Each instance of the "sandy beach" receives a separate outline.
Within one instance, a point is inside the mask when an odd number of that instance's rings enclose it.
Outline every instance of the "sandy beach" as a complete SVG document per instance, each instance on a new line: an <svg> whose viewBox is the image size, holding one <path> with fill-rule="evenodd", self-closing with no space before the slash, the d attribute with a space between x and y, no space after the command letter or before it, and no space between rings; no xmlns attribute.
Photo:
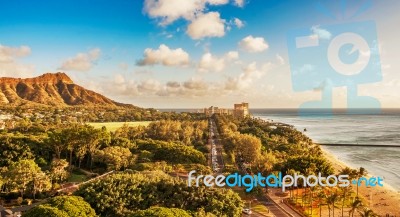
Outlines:
<svg viewBox="0 0 400 217"><path fill-rule="evenodd" d="M389 213L389 216L400 216L400 193L390 186L384 183L384 187L373 187L359 186L359 195L364 198L367 202L366 206L367 206L371 209L377 214L381 216L385 216ZM326 150L322 148L323 152L325 156L332 164L336 172L337 172L346 167L346 164L338 159L337 157L330 153Z"/></svg>

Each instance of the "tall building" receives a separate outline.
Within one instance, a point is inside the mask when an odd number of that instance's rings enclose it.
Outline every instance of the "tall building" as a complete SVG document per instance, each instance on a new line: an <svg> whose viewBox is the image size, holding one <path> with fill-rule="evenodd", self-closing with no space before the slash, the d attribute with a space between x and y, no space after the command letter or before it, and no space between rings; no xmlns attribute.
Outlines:
<svg viewBox="0 0 400 217"><path fill-rule="evenodd" d="M233 110L229 109L220 108L212 106L208 108L204 108L204 114L208 115L206 116L211 116L213 114L222 114L231 115Z"/></svg>
<svg viewBox="0 0 400 217"><path fill-rule="evenodd" d="M249 116L249 104L244 102L240 103L242 104L234 104L234 108L233 112L234 116L238 118L242 118L248 116Z"/></svg>
<svg viewBox="0 0 400 217"><path fill-rule="evenodd" d="M214 114L219 114L232 115L237 118L242 118L250 115L249 112L249 104L244 102L240 104L234 104L234 108L233 110L231 109L220 108L212 106L208 108L204 108L203 111L206 116L210 116Z"/></svg>

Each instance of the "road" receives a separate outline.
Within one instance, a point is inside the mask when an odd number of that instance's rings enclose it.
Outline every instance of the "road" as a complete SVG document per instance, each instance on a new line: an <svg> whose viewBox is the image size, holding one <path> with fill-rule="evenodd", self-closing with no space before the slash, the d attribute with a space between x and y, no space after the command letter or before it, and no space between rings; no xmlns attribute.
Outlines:
<svg viewBox="0 0 400 217"><path fill-rule="evenodd" d="M266 216L253 211L252 214L248 215L250 214L242 214L242 217L264 217Z"/></svg>
<svg viewBox="0 0 400 217"><path fill-rule="evenodd" d="M295 216L297 217L297 215L286 214L288 213L286 212L269 198L269 197L264 195L262 196L258 196L257 199L258 201L266 206L274 216L279 217L291 217Z"/></svg>
<svg viewBox="0 0 400 217"><path fill-rule="evenodd" d="M215 122L212 118L209 119L210 127L209 125L210 131L209 143L211 147L211 159L210 163L215 173L217 174L222 172L224 167L223 159L222 154L222 148L223 148L219 139L219 136ZM257 198L257 200L266 206L274 216L279 217L301 217L289 207L281 202L280 198L273 195L269 196L265 195ZM254 216L258 217L263 215L258 213L254 212L250 215L243 214L243 216ZM216 171L215 168L219 168ZM274 190L273 193L277 193Z"/></svg>
<svg viewBox="0 0 400 217"><path fill-rule="evenodd" d="M277 195L282 192L280 188L271 188L269 189L268 190L268 195L265 195L265 198L270 201L271 205L271 209L269 206L268 208L275 214L276 212L276 216L286 216L299 217L303 217L296 212L290 207L284 203L281 202L283 198ZM278 203L279 205L279 206L277 205ZM276 210L275 212L273 211Z"/></svg>
<svg viewBox="0 0 400 217"><path fill-rule="evenodd" d="M219 138L219 136L215 122L212 118L209 122L210 124L210 130L209 141L211 149L211 157L210 166L215 174L218 174L222 172L224 168L224 165L222 153L222 145L218 138Z"/></svg>

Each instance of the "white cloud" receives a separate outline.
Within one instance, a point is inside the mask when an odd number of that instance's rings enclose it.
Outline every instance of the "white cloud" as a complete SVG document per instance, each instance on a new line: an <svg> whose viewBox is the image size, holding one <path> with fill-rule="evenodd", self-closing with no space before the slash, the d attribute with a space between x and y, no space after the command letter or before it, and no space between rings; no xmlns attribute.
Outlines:
<svg viewBox="0 0 400 217"><path fill-rule="evenodd" d="M127 63L123 62L122 61L119 65L119 68L125 71L127 70L129 66L128 65Z"/></svg>
<svg viewBox="0 0 400 217"><path fill-rule="evenodd" d="M258 70L256 62L253 62L249 64L243 69L243 76L241 76L245 79L250 79L255 78L257 79L261 77L264 73L263 71L259 70Z"/></svg>
<svg viewBox="0 0 400 217"><path fill-rule="evenodd" d="M183 48L171 49L167 46L163 44L161 44L158 49L154 50L150 48L145 49L144 54L144 58L138 62L138 65L150 65L161 64L167 66L185 66L189 64L189 54L182 49Z"/></svg>
<svg viewBox="0 0 400 217"><path fill-rule="evenodd" d="M95 61L99 58L101 54L101 50L99 48L95 48L86 53L79 53L74 57L68 59L62 63L61 67L59 67L59 69L69 71L67 70L78 71L88 71L92 68Z"/></svg>
<svg viewBox="0 0 400 217"><path fill-rule="evenodd" d="M205 4L204 0L145 0L144 5L144 10L150 17L155 18L160 18L160 25L167 25L181 18L187 19L188 20L193 19L196 14L204 10Z"/></svg>
<svg viewBox="0 0 400 217"><path fill-rule="evenodd" d="M206 8L206 4L213 5L223 5L227 4L230 0L145 0L143 9L145 13L146 13L152 18L156 18L160 20L159 24L163 26L168 25L181 18L188 20L193 20L197 15L201 14Z"/></svg>
<svg viewBox="0 0 400 217"><path fill-rule="evenodd" d="M225 85L225 89L228 90L239 90L244 89L250 87L253 81L262 77L265 73L265 71L259 70L257 66L256 62L252 62L244 68L243 67L243 71L239 76L235 77L230 77L226 80Z"/></svg>
<svg viewBox="0 0 400 217"><path fill-rule="evenodd" d="M147 79L149 80L142 81L139 85L138 83L137 88L140 92L147 93L154 93L160 90L161 89L161 85L159 81L151 79Z"/></svg>
<svg viewBox="0 0 400 217"><path fill-rule="evenodd" d="M239 47L245 51L252 53L261 52L267 49L268 49L269 45L267 43L264 38L260 37L254 37L251 35L249 35L241 40L239 43Z"/></svg>
<svg viewBox="0 0 400 217"><path fill-rule="evenodd" d="M320 39L324 39L328 40L330 39L332 35L328 30L319 28L319 25L316 25L311 27L311 32L312 30L313 34L311 37L318 37Z"/></svg>
<svg viewBox="0 0 400 217"><path fill-rule="evenodd" d="M228 3L230 1L228 0L207 0L208 3L212 5L223 5Z"/></svg>
<svg viewBox="0 0 400 217"><path fill-rule="evenodd" d="M216 72L221 72L225 67L225 62L224 58L219 58L215 56L208 52L204 54L203 55L199 63L198 69L202 72L211 72L209 71Z"/></svg>
<svg viewBox="0 0 400 217"><path fill-rule="evenodd" d="M227 24L217 11L213 11L214 7L228 4L230 0L145 0L143 10L149 17L154 19L162 26L166 26L180 19L187 20L189 24L186 29L186 34L190 36L193 39L200 39L206 37L224 37L226 29L228 32L233 24L240 28L244 27L244 22L237 18ZM236 6L243 7L245 3L244 0L235 0L234 3ZM165 36L169 38L173 37L172 33ZM211 8L208 6L215 6Z"/></svg>
<svg viewBox="0 0 400 217"><path fill-rule="evenodd" d="M27 56L31 54L31 50L29 46L12 47L4 46L0 44L0 76L3 77L5 76L10 77L26 77L31 76L35 69L34 65L30 64L22 64L17 62L17 59L20 58Z"/></svg>
<svg viewBox="0 0 400 217"><path fill-rule="evenodd" d="M279 65L284 65L285 63L285 59L284 61L283 57L278 54L276 54L276 58Z"/></svg>
<svg viewBox="0 0 400 217"><path fill-rule="evenodd" d="M222 56L218 57L214 55L209 52L204 53L199 62L198 66L198 70L201 72L220 72L224 70L226 66L227 63L234 61L239 59L239 53L236 51L229 51Z"/></svg>
<svg viewBox="0 0 400 217"><path fill-rule="evenodd" d="M31 50L30 47L27 46L13 47L4 46L0 44L0 62L4 63L7 62L11 62L15 61L15 58L23 57L27 56L31 54Z"/></svg>
<svg viewBox="0 0 400 217"><path fill-rule="evenodd" d="M197 79L193 78L183 83L183 87L190 90L206 90L208 87L207 83L200 79Z"/></svg>
<svg viewBox="0 0 400 217"><path fill-rule="evenodd" d="M94 48L96 49L93 49L88 52L90 60L91 59L96 60L100 57L101 53L101 50L98 48Z"/></svg>
<svg viewBox="0 0 400 217"><path fill-rule="evenodd" d="M161 85L161 88L155 93L157 96L161 96L165 97L166 96L171 97L176 96L190 98L201 96L208 96L212 93L210 93L211 89L210 88L212 84L205 81L202 78L198 77L192 77L192 78L188 80L183 82L171 81L167 82L165 85Z"/></svg>
<svg viewBox="0 0 400 217"><path fill-rule="evenodd" d="M221 37L225 35L225 20L224 20L220 18L220 14L217 12L208 12L210 13L202 14L198 15L189 25L187 29L187 34L193 39L200 39L206 37Z"/></svg>
<svg viewBox="0 0 400 217"><path fill-rule="evenodd" d="M244 0L234 0L234 4L239 7L243 7L245 3Z"/></svg>
<svg viewBox="0 0 400 217"><path fill-rule="evenodd" d="M227 60L235 60L239 59L239 53L236 51L230 51L226 53L225 56Z"/></svg>
<svg viewBox="0 0 400 217"><path fill-rule="evenodd" d="M169 81L156 93L159 96L176 96L182 94L182 87L180 82L173 81Z"/></svg>
<svg viewBox="0 0 400 217"><path fill-rule="evenodd" d="M166 87L169 88L173 89L177 89L181 87L181 84L178 82L174 81L170 81L166 83Z"/></svg>
<svg viewBox="0 0 400 217"><path fill-rule="evenodd" d="M236 26L236 27L240 29L241 28L245 26L243 25L245 25L243 21L238 18L234 18L234 20L233 21Z"/></svg>
<svg viewBox="0 0 400 217"><path fill-rule="evenodd" d="M124 84L125 82L125 78L120 74L116 74L118 75L115 75L114 79L114 83L120 85L120 84Z"/></svg>
<svg viewBox="0 0 400 217"><path fill-rule="evenodd" d="M135 96L139 95L139 93L137 89L137 84L133 79L129 79L120 74L114 74L113 77L109 78L108 77L102 78L98 77L87 80L86 81L83 86L87 87L89 89L105 95L108 96L116 97L121 96Z"/></svg>

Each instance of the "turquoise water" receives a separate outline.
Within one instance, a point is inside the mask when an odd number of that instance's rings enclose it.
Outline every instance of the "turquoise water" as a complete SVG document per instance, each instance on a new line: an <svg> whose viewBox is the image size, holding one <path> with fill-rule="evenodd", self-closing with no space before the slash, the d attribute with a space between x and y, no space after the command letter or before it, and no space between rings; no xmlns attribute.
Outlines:
<svg viewBox="0 0 400 217"><path fill-rule="evenodd" d="M384 110L379 114L361 114L351 115L342 113L338 113L330 117L325 116L323 111L311 111L309 116L299 115L298 110L283 109L252 109L251 113L256 117L294 125L298 130L302 131L306 128L305 134L318 143L338 143L388 145L400 145L400 110ZM400 192L400 147L346 147L324 146L324 149L332 153L340 160L354 168L362 167L366 168L369 174L372 175L384 177L384 182Z"/></svg>

